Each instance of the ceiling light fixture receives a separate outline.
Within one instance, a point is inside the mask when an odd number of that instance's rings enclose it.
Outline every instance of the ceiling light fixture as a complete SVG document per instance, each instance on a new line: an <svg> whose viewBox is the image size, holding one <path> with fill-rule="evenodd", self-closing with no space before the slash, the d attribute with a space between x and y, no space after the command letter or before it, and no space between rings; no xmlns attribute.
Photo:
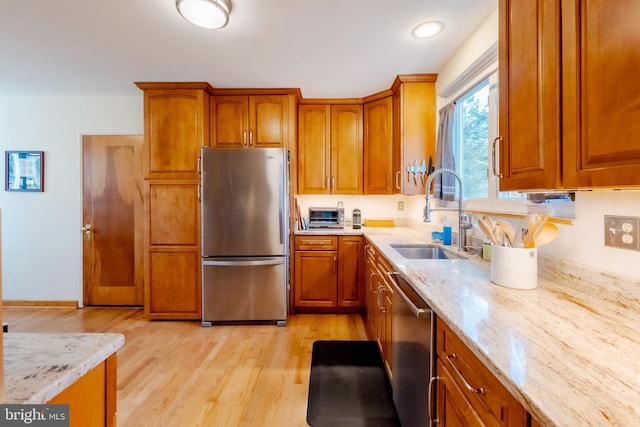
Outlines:
<svg viewBox="0 0 640 427"><path fill-rule="evenodd" d="M432 37L441 32L444 28L444 24L439 21L429 21L420 24L413 29L412 33L413 37L419 39L423 39Z"/></svg>
<svg viewBox="0 0 640 427"><path fill-rule="evenodd" d="M176 7L180 14L187 20L195 25L205 28L212 29L218 29L227 25L231 8L231 4L230 0L176 0Z"/></svg>

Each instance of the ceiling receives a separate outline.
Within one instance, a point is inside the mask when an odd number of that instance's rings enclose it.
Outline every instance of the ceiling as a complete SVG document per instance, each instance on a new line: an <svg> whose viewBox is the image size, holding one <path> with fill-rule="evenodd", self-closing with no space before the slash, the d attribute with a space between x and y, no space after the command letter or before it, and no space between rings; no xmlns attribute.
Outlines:
<svg viewBox="0 0 640 427"><path fill-rule="evenodd" d="M245 87L277 87L300 88L304 98L363 97L388 88L397 74L437 73L451 56L497 7L497 0L233 0L229 26L219 30L207 30L193 26L180 16L172 0L0 0L0 95L66 95L139 94L133 81L206 81L216 88ZM418 23L433 19L445 22L445 31L432 39L418 40L412 38L411 31Z"/></svg>

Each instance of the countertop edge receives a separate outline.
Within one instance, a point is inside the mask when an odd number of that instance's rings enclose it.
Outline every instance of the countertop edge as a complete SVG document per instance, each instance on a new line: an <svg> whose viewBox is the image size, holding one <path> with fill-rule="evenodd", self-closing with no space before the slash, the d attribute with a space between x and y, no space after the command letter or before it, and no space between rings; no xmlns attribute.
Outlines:
<svg viewBox="0 0 640 427"><path fill-rule="evenodd" d="M72 339L75 340L84 338L93 339L98 338L102 339L98 344L92 343L90 352L79 356L80 360L74 362L72 366L62 369L65 365L47 365L39 363L35 366L30 366L12 371L11 366L5 367L5 404L44 404L66 389L76 381L118 351L124 344L124 335L117 333L4 333L5 345L5 358L12 357L11 346L15 341L29 335L29 339L39 338L41 343ZM19 393L14 391L24 386L24 382L31 382L38 384L33 393L21 393L30 395L26 398L12 397ZM41 373L43 370L52 377L44 380L38 379L38 369ZM46 343L37 349L43 352L47 352ZM24 376L24 371L30 368L33 372ZM84 351L80 347L79 352ZM44 381L44 385L39 384Z"/></svg>

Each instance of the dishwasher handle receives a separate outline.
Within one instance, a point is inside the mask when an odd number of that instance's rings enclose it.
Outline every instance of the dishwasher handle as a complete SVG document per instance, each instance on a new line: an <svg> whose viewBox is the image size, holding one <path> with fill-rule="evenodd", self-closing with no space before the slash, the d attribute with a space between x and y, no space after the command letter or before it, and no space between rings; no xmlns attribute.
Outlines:
<svg viewBox="0 0 640 427"><path fill-rule="evenodd" d="M432 314L432 311L410 286L407 281L400 276L398 272L387 272L387 274L391 280L394 286L394 291L398 293L404 300L407 304L410 310L417 318L421 319L430 318ZM414 302L406 293L410 293L417 301ZM418 307L416 304L424 305L424 307ZM393 278L397 275L397 279Z"/></svg>

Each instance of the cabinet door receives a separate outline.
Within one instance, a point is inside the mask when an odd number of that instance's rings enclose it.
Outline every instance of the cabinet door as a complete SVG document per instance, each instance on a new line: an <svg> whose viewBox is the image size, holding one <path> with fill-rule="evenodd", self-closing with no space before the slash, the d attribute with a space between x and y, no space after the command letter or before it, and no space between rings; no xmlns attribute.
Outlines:
<svg viewBox="0 0 640 427"><path fill-rule="evenodd" d="M144 174L145 179L154 178L198 178L198 161L201 146L208 145L208 136L209 123L205 116L208 112L208 105L209 95L201 90L144 90L145 115Z"/></svg>
<svg viewBox="0 0 640 427"><path fill-rule="evenodd" d="M331 194L362 194L363 190L362 184L363 180L363 110L361 105L332 105L331 110Z"/></svg>
<svg viewBox="0 0 640 427"><path fill-rule="evenodd" d="M222 147L248 147L248 124L249 98L246 96L212 96L210 116L211 124L211 133L212 137L211 146Z"/></svg>
<svg viewBox="0 0 640 427"><path fill-rule="evenodd" d="M295 270L294 274L295 284L295 306L302 308L306 307L311 308L333 308L337 306L337 253L334 251L295 251Z"/></svg>
<svg viewBox="0 0 640 427"><path fill-rule="evenodd" d="M377 314L376 295L376 289L377 291L375 280L376 271L375 266L375 251L368 243L365 247L365 287L366 323L369 337L374 340L376 336L376 318Z"/></svg>
<svg viewBox="0 0 640 427"><path fill-rule="evenodd" d="M257 95L249 97L249 146L260 148L274 148L287 147L288 137L288 97L284 95Z"/></svg>
<svg viewBox="0 0 640 427"><path fill-rule="evenodd" d="M364 265L363 248L363 239L359 236L340 236L338 242L338 306L343 307L364 307L365 301L363 281Z"/></svg>
<svg viewBox="0 0 640 427"><path fill-rule="evenodd" d="M331 157L330 132L330 105L300 105L298 109L298 194L330 194L329 186Z"/></svg>
<svg viewBox="0 0 640 427"><path fill-rule="evenodd" d="M148 294L146 306L149 311L149 318L154 319L200 319L201 305L200 281L201 257L200 252L164 251L158 251L152 250L149 255L149 261Z"/></svg>
<svg viewBox="0 0 640 427"><path fill-rule="evenodd" d="M405 82L399 85L393 96L393 145L394 181L393 190L395 194L400 193L406 195L424 194L425 182L424 176L408 173L408 166L422 165L423 160L426 165L430 156L435 161L436 113L435 75L430 82Z"/></svg>
<svg viewBox="0 0 640 427"><path fill-rule="evenodd" d="M437 413L436 417L439 421L439 425L445 427L474 427L485 426L485 424L474 409L470 402L466 398L460 389L456 384L450 372L439 359L437 363L438 380L437 403Z"/></svg>
<svg viewBox="0 0 640 427"><path fill-rule="evenodd" d="M393 194L393 150L392 127L392 97L391 96L375 101L364 104L364 194Z"/></svg>
<svg viewBox="0 0 640 427"><path fill-rule="evenodd" d="M145 190L145 209L146 213L145 224L145 314L152 319L200 319L201 306L200 253L200 208L198 194L198 181L180 183L163 181L157 182L153 181L148 183Z"/></svg>
<svg viewBox="0 0 640 427"><path fill-rule="evenodd" d="M561 184L560 149L561 145L560 106L561 95L560 72L560 2L553 0L499 0L499 76L499 127L501 139L499 143L500 191L560 188Z"/></svg>
<svg viewBox="0 0 640 427"><path fill-rule="evenodd" d="M566 187L610 187L631 185L640 186L640 141L640 80L637 75L640 67L638 18L640 14L640 2L634 1L613 2L604 0L563 0L562 4L563 52L563 136L564 178Z"/></svg>

